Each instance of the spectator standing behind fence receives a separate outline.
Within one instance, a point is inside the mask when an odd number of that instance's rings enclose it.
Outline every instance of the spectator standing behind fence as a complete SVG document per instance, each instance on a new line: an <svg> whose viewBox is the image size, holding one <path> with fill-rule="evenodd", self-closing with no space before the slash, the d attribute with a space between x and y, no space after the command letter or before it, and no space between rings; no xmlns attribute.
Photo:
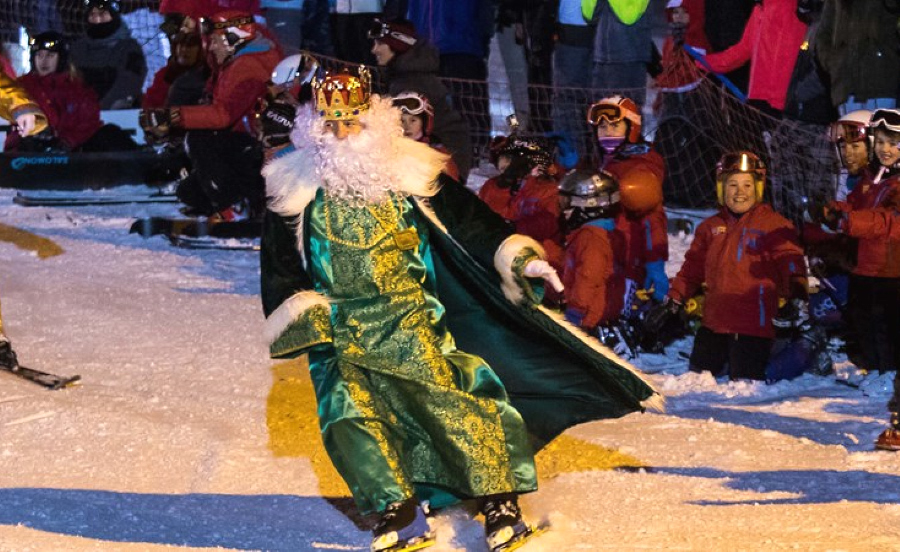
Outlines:
<svg viewBox="0 0 900 552"><path fill-rule="evenodd" d="M842 115L854 110L897 107L896 100L900 83L900 50L898 50L897 13L891 13L883 1L826 0L816 38L816 56L830 78L832 103L839 109Z"/></svg>
<svg viewBox="0 0 900 552"><path fill-rule="evenodd" d="M705 3L704 10L705 19L703 28L710 44L710 52L719 52L724 51L739 42L754 7L760 0L711 0ZM746 93L749 79L749 64L745 63L738 68L727 73L726 77L734 83L742 92Z"/></svg>
<svg viewBox="0 0 900 552"><path fill-rule="evenodd" d="M140 105L143 84L147 71L146 61L140 44L133 38L119 11L119 4L114 0L84 0L84 16L87 22L86 35L75 41L71 49L71 61L84 79L85 83L95 91L99 99L101 109L128 109Z"/></svg>
<svg viewBox="0 0 900 552"><path fill-rule="evenodd" d="M778 315L780 324L802 319L807 299L805 263L796 231L791 223L762 201L766 175L765 165L751 152L741 151L724 155L717 165L717 197L721 206L719 212L700 224L680 270L674 279L665 301L647 314L644 327L651 333L658 332L670 318L679 314L685 301L706 285L702 327L697 331L689 363L692 372L708 371L718 378L726 369L730 379L763 380L775 333L773 319ZM779 298L787 299L786 307L779 311Z"/></svg>
<svg viewBox="0 0 900 552"><path fill-rule="evenodd" d="M68 43L60 33L52 31L36 35L31 41L30 52L32 70L19 78L18 82L26 92L40 107L47 117L49 125L47 130L35 136L22 137L17 133L9 133L4 149L14 151L45 151L53 149L71 151L116 151L137 149L137 144L119 127L112 124L103 125L100 116L100 107L94 91L87 87L69 64Z"/></svg>
<svg viewBox="0 0 900 552"><path fill-rule="evenodd" d="M373 21L381 15L384 7L384 0L336 0L331 18L332 40L335 50L335 54L339 59L355 63L370 65L374 64L370 45L366 38L366 31L372 27Z"/></svg>
<svg viewBox="0 0 900 552"><path fill-rule="evenodd" d="M581 8L581 0L560 0L558 15L557 40L554 46L552 57L554 96L552 106L553 130L564 135L581 152L590 151L594 140L585 131L582 118L583 106L590 98L585 98L582 92L565 88L587 89L591 87L591 73L585 69L591 65L596 24L585 18Z"/></svg>
<svg viewBox="0 0 900 552"><path fill-rule="evenodd" d="M446 78L464 80L472 82L450 82L453 102L457 110L465 115L469 123L472 139L479 155L489 142L491 126L487 85L487 62L490 42L494 28L494 14L493 3L485 0L407 0L407 17L421 36L436 46L440 56L440 75Z"/></svg>
<svg viewBox="0 0 900 552"><path fill-rule="evenodd" d="M615 93L627 95L640 106L644 104L646 96L647 72L647 65L651 60L654 46L651 37L651 22L645 11L646 3L641 10L638 3L630 3L619 0L587 0L583 3L584 15L597 25L594 41L592 76L592 88L599 89L600 93L607 95ZM591 3L595 4L593 11L589 9Z"/></svg>
<svg viewBox="0 0 900 552"><path fill-rule="evenodd" d="M434 133L440 137L444 146L448 149L459 171L460 181L465 183L473 161L471 139L466 121L452 106L448 92L438 77L440 60L437 49L432 45L417 35L415 27L408 20L383 21L376 19L367 36L374 41L372 51L379 66L384 67L389 94L394 95L407 90L423 94L434 108Z"/></svg>
<svg viewBox="0 0 900 552"><path fill-rule="evenodd" d="M726 50L708 55L706 60L714 72L723 73L736 69L748 61L750 62L750 75L747 98L760 109L774 115L779 115L785 106L791 76L805 36L807 25L797 17L797 0L764 0L754 8L739 42Z"/></svg>

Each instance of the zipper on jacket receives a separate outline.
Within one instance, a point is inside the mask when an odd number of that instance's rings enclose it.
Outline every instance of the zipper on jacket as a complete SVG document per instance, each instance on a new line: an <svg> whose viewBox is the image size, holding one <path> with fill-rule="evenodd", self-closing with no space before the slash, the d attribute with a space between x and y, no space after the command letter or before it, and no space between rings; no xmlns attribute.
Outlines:
<svg viewBox="0 0 900 552"><path fill-rule="evenodd" d="M743 252L744 241L746 232L746 228L741 229L741 235L739 241L737 252L737 261L741 261Z"/></svg>
<svg viewBox="0 0 900 552"><path fill-rule="evenodd" d="M760 327L766 327L766 318L764 298L764 288L761 283L759 286L759 297L760 323Z"/></svg>

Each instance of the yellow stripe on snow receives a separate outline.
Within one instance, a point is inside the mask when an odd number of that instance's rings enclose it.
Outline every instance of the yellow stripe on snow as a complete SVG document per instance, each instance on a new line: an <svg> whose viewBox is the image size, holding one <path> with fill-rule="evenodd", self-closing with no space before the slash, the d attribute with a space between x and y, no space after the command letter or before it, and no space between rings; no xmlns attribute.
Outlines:
<svg viewBox="0 0 900 552"><path fill-rule="evenodd" d="M44 259L59 255L64 253L64 249L52 240L15 227L0 223L0 241L11 243L17 247L24 250L36 252L39 258Z"/></svg>

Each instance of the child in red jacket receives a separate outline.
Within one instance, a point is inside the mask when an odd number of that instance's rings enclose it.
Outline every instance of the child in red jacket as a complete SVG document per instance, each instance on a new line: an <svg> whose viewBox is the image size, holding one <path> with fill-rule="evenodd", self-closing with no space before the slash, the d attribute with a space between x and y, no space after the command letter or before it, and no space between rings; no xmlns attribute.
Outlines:
<svg viewBox="0 0 900 552"><path fill-rule="evenodd" d="M94 91L86 85L72 68L68 59L69 45L62 35L52 30L33 36L30 47L31 70L16 81L40 107L48 118L49 130L36 136L23 138L17 133L9 133L5 146L6 151L40 151L55 150L78 151L111 151L136 149L137 145L120 127L110 124L104 125L100 117L100 104Z"/></svg>
<svg viewBox="0 0 900 552"><path fill-rule="evenodd" d="M848 295L850 322L855 328L867 370L894 371L900 366L900 350L895 343L900 332L900 222L900 109L880 109L873 112L869 125L869 131L874 137L874 152L878 167L876 173L870 166L844 202L832 202L816 215L829 228L858 239L857 263L850 276ZM900 382L895 375L893 397L888 406L891 413L892 427L879 436L876 447L888 450L900 450Z"/></svg>
<svg viewBox="0 0 900 552"><path fill-rule="evenodd" d="M497 213L515 226L516 232L531 237L540 242L547 240L562 244L561 212L556 178L548 174L553 161L549 148L536 140L516 138L508 141L499 152L498 167L502 171L500 175L488 180L479 191L479 197Z"/></svg>
<svg viewBox="0 0 900 552"><path fill-rule="evenodd" d="M617 219L617 227L621 229L626 240L625 271L628 279L634 282L634 286L653 291L653 298L661 302L670 287L664 268L668 257L667 219L663 206L662 185L665 173L664 159L641 137L642 117L637 105L630 99L618 96L601 99L589 107L587 117L588 123L592 126L603 154L600 168L612 174L620 184L622 209Z"/></svg>
<svg viewBox="0 0 900 552"><path fill-rule="evenodd" d="M743 151L724 155L717 166L717 193L721 207L720 211L700 224L680 270L673 280L665 302L647 315L647 327L662 328L665 318L679 311L684 301L694 295L705 283L706 289L702 327L697 331L690 359L690 370L699 372L707 371L719 376L726 368L730 379L765 380L765 372L775 333L773 318L778 318L782 325L801 325L807 318L806 266L796 230L791 223L762 201L766 171L763 163L754 153ZM779 299L787 299L785 307L779 311Z"/></svg>
<svg viewBox="0 0 900 552"><path fill-rule="evenodd" d="M611 174L586 170L576 170L564 177L559 186L567 234L562 264L562 279L564 283L565 313L567 320L599 338L619 354L627 353L625 344L612 323L620 317L624 308L625 280L623 261L625 254L625 242L621 231L617 229L615 220L621 208L619 184ZM548 258L553 259L552 248L548 248Z"/></svg>

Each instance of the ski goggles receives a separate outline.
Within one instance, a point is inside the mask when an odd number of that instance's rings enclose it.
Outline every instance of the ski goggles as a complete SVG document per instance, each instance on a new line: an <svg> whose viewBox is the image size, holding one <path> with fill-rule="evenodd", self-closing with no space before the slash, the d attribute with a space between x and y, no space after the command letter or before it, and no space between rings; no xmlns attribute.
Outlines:
<svg viewBox="0 0 900 552"><path fill-rule="evenodd" d="M609 123L614 123L622 120L625 116L624 112L618 105L607 103L602 103L598 102L589 107L587 117L587 122L593 126L597 126L604 120Z"/></svg>
<svg viewBox="0 0 900 552"><path fill-rule="evenodd" d="M417 40L413 37L409 35L392 29L389 24L375 18L372 25L367 32L367 37L371 40L382 40L387 37L395 39L411 46L416 44Z"/></svg>
<svg viewBox="0 0 900 552"><path fill-rule="evenodd" d="M30 45L30 52L35 53L41 50L45 50L58 53L67 49L61 39L35 41L33 38Z"/></svg>
<svg viewBox="0 0 900 552"><path fill-rule="evenodd" d="M424 113L431 114L430 106L419 95L400 95L392 99L392 105L400 109L404 113L412 115L419 115Z"/></svg>
<svg viewBox="0 0 900 552"><path fill-rule="evenodd" d="M883 126L889 130L895 132L900 132L900 110L892 109L876 109L872 115L868 126L873 129Z"/></svg>
<svg viewBox="0 0 900 552"><path fill-rule="evenodd" d="M765 163L756 155L750 152L743 151L741 152L728 153L722 156L717 165L717 171L719 174L740 172L743 173L755 173L764 176L766 171Z"/></svg>
<svg viewBox="0 0 900 552"><path fill-rule="evenodd" d="M244 26L245 25L250 25L254 23L253 17L248 17L244 16L217 22L207 18L201 18L199 24L200 31L204 35L209 35L217 31L223 31L231 28Z"/></svg>
<svg viewBox="0 0 900 552"><path fill-rule="evenodd" d="M867 139L867 130L865 125L856 123L840 122L834 122L829 129L829 139L834 143L842 143L840 142L853 143L863 141Z"/></svg>

